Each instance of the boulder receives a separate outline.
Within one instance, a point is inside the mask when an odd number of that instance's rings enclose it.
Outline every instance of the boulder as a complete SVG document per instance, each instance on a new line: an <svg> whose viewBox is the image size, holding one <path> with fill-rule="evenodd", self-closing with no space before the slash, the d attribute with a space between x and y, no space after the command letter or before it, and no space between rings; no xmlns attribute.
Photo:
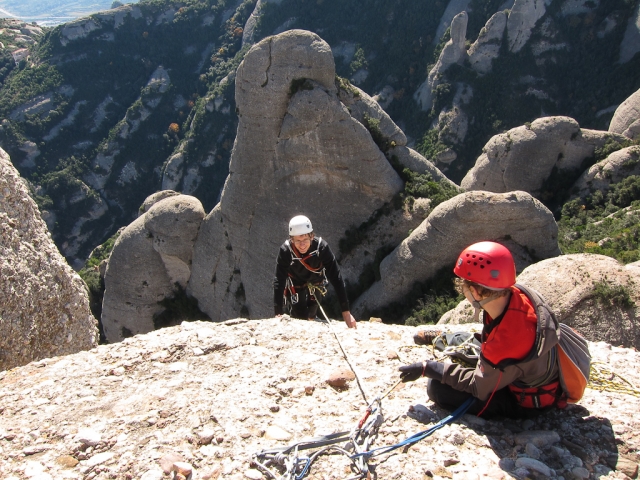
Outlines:
<svg viewBox="0 0 640 480"><path fill-rule="evenodd" d="M516 0L509 14L507 21L507 33L509 49L511 52L516 53L520 51L528 41L531 35L533 28L537 22L546 12L545 0Z"/></svg>
<svg viewBox="0 0 640 480"><path fill-rule="evenodd" d="M466 32L468 21L468 14L464 11L455 16L451 22L450 33L451 37L442 50L436 64L430 71L428 77L423 84L420 85L414 94L413 98L423 111L427 111L431 109L433 100L432 95L435 88L441 83L444 73L451 65L462 63L467 57L465 41L466 41Z"/></svg>
<svg viewBox="0 0 640 480"><path fill-rule="evenodd" d="M507 12L501 11L494 14L487 22L476 40L471 46L468 51L469 62L474 70L480 74L485 74L491 71L493 60L498 57L502 40L507 23Z"/></svg>
<svg viewBox="0 0 640 480"><path fill-rule="evenodd" d="M605 159L594 165L584 172L575 183L572 189L576 196L584 198L596 191L601 191L604 193L609 189L611 184L618 183L628 176L633 175L640 175L640 147L636 146L632 146L614 152Z"/></svg>
<svg viewBox="0 0 640 480"><path fill-rule="evenodd" d="M361 123L366 126L368 122L374 122L383 138L387 141L399 146L403 146L407 144L407 139L403 131L394 123L390 117L374 99L356 86L351 85L347 88L339 88L338 93L339 99L349 110L352 117Z"/></svg>
<svg viewBox="0 0 640 480"><path fill-rule="evenodd" d="M574 328L591 341L602 341L618 346L640 348L640 295L639 268L633 265L623 265L611 257L593 254L569 254L542 261L528 267L518 276L517 281L542 293L553 309L559 321Z"/></svg>
<svg viewBox="0 0 640 480"><path fill-rule="evenodd" d="M381 279L360 296L352 308L354 315L361 316L402 299L412 288L414 283L428 280L443 267L453 267L458 254L468 245L483 240L499 241L510 249L514 257L518 271L539 259L553 257L560 254L557 242L557 226L551 212L532 196L524 192L513 192L502 194L477 191L461 194L437 206L424 222L417 228L390 254L380 264Z"/></svg>
<svg viewBox="0 0 640 480"><path fill-rule="evenodd" d="M640 88L621 104L617 108L610 123L609 132L620 134L628 138L633 139L640 137Z"/></svg>
<svg viewBox="0 0 640 480"><path fill-rule="evenodd" d="M176 284L185 290L191 271L193 246L205 213L201 203L196 198L184 195L165 197L156 203L145 213L124 229L116 241L108 263L104 278L105 288L101 321L108 342L117 342L129 336L154 330L154 317L165 309L159 302L175 294ZM149 197L144 204L151 204Z"/></svg>
<svg viewBox="0 0 640 480"><path fill-rule="evenodd" d="M519 190L528 192L534 196L538 196L546 180L555 168L559 170L573 170L580 167L584 159L592 156L596 147L602 146L610 135L606 132L582 129L576 121L568 117L542 117L527 125L514 128L505 133L492 137L483 148L483 152L461 182L461 187L467 190L485 190L495 192L503 192Z"/></svg>
<svg viewBox="0 0 640 480"><path fill-rule="evenodd" d="M227 178L219 204L204 220L194 251L193 269L188 292L198 299L200 308L216 321L241 315L257 319L273 313L272 282L278 246L287 238L286 224L293 215L304 214L311 218L316 234L325 238L338 255L338 241L347 229L365 222L375 210L389 202L402 188L402 182L361 122L354 118L340 100L336 86L334 59L328 44L315 34L300 30L292 30L262 40L251 48L238 68L235 80L239 123Z"/></svg>
<svg viewBox="0 0 640 480"><path fill-rule="evenodd" d="M139 209L139 216L147 212L153 205L166 198L179 195L179 193L175 191L171 190L162 190L151 195L147 197Z"/></svg>
<svg viewBox="0 0 640 480"><path fill-rule="evenodd" d="M91 313L86 285L67 263L56 247L35 203L30 196L26 185L4 151L0 150L0 370L6 370L40 359L79 352L97 346L98 338L97 322Z"/></svg>
<svg viewBox="0 0 640 480"><path fill-rule="evenodd" d="M633 264L623 265L610 257L594 254L569 254L541 261L526 268L517 278L517 282L533 289L542 294L552 308L559 321L570 326L578 331L590 341L600 341L632 348L640 348L640 334L637 329L640 322L640 285L637 281L640 270L640 261ZM444 314L437 324L460 324L473 322L473 310L466 299L454 309Z"/></svg>
<svg viewBox="0 0 640 480"><path fill-rule="evenodd" d="M463 142L467 134L469 121L466 113L456 104L454 99L454 105L450 109L446 108L441 111L438 118L438 125L440 130L438 134L439 141L447 145L457 145Z"/></svg>
<svg viewBox="0 0 640 480"><path fill-rule="evenodd" d="M405 146L400 146L389 149L386 156L392 160L390 161L397 161L403 168L408 168L414 172L421 174L429 174L437 181L442 181L452 186L458 186L450 180L431 162L416 151Z"/></svg>

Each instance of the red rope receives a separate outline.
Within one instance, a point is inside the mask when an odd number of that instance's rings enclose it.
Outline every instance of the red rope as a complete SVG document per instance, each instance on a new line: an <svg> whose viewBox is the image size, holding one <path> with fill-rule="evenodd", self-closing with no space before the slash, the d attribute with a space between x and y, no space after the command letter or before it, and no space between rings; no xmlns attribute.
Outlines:
<svg viewBox="0 0 640 480"><path fill-rule="evenodd" d="M496 392L502 376L503 371L500 371L500 374L498 380L494 389L490 396L485 405L482 409L477 415L479 417L482 415L487 408L495 393Z"/></svg>

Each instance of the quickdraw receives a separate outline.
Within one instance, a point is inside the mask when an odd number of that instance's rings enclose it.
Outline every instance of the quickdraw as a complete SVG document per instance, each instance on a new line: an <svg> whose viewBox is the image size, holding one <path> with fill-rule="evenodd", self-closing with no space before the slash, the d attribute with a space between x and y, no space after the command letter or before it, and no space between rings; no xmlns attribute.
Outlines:
<svg viewBox="0 0 640 480"><path fill-rule="evenodd" d="M395 445L370 449L384 420L382 409L382 401L403 381L400 379L384 393L369 403L363 416L351 432L341 432L300 441L285 447L266 450L254 454L252 463L273 480L303 480L316 458L325 453L338 453L349 457L354 475L345 480L371 479L371 473L368 462L370 458L390 452L398 448L409 446L422 440L447 424L456 420L464 414L475 401L475 397L471 397L455 411L428 429L413 435ZM363 389L358 376L350 360L319 301L316 300L329 328L334 335L346 360L354 374L362 395L367 404L367 397ZM318 285L308 285L311 295L318 293L325 294ZM277 466L286 470L280 477L269 467ZM300 451L318 449L308 456L301 456ZM336 446L342 442L346 442L344 447Z"/></svg>
<svg viewBox="0 0 640 480"><path fill-rule="evenodd" d="M367 408L365 414L356 427L351 433L342 432L300 441L286 447L261 451L253 456L253 464L274 480L302 480L318 456L333 451L348 457L351 462L355 474L346 480L355 480L372 477L368 462L371 458L388 453L403 447L408 447L429 436L439 429L461 417L475 403L475 398L471 397L453 412L428 429L417 433L396 444L372 449L371 445L377 437L378 431L384 420L382 409L381 400L387 395L398 385L399 381L388 390L383 396L377 397ZM285 468L285 473L279 476L268 467L275 465ZM314 448L319 449L308 456L300 456L298 452ZM344 447L337 447L335 443L347 442Z"/></svg>

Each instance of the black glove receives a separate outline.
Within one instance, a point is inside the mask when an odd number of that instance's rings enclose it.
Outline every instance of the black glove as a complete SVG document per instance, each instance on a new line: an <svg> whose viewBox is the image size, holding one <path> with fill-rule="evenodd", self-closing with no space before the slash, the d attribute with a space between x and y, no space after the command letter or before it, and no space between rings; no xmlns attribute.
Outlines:
<svg viewBox="0 0 640 480"><path fill-rule="evenodd" d="M425 376L440 381L442 380L444 369L443 363L429 360L424 361L426 362L420 362L409 365L399 367L399 371L401 372L400 377L403 383L414 381L423 376Z"/></svg>

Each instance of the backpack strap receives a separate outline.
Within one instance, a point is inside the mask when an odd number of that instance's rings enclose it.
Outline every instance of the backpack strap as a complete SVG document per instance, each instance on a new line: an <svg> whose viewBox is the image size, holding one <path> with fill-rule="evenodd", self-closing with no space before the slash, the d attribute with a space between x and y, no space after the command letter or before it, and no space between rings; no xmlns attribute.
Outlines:
<svg viewBox="0 0 640 480"><path fill-rule="evenodd" d="M303 256L291 242L286 239L285 243L291 252L292 258L291 264L295 261L299 261L306 269L313 273L320 274L324 275L324 267L322 264L317 268L311 267L306 261L310 258L315 256L319 256L319 248L321 240L321 237L318 237L317 246L315 250Z"/></svg>

